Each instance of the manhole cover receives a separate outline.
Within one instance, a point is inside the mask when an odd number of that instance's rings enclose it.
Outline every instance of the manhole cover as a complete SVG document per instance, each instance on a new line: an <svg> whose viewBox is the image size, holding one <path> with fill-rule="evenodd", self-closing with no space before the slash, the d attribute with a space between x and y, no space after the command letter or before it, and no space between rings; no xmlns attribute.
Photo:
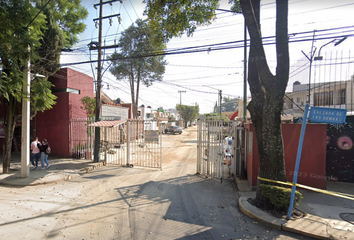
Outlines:
<svg viewBox="0 0 354 240"><path fill-rule="evenodd" d="M339 216L344 220L354 225L354 213L341 213Z"/></svg>

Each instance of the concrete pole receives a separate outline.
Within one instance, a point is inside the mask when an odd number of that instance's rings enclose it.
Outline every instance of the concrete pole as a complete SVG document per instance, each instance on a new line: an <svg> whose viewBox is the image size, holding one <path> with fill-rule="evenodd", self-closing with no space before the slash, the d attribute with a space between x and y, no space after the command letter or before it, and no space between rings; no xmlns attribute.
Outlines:
<svg viewBox="0 0 354 240"><path fill-rule="evenodd" d="M31 81L30 68L30 61L28 58L27 66L24 72L23 95L26 97L23 97L22 102L22 123L21 146L21 177L24 178L29 177L30 172L29 167L30 169L30 163L29 165L30 159L30 85ZM29 50L30 52L30 47Z"/></svg>

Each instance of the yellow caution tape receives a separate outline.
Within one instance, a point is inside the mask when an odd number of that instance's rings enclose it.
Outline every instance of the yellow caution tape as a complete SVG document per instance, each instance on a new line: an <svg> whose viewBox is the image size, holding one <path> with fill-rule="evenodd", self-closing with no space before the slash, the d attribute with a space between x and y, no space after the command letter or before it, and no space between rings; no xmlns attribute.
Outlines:
<svg viewBox="0 0 354 240"><path fill-rule="evenodd" d="M264 181L281 184L284 185L301 187L302 188L316 192L317 192L330 195L339 197L347 199L352 200L354 201L354 195L346 194L347 193L342 193L331 191L321 189L308 186L300 184L296 184L289 182L285 182L274 180L258 177L259 180Z"/></svg>

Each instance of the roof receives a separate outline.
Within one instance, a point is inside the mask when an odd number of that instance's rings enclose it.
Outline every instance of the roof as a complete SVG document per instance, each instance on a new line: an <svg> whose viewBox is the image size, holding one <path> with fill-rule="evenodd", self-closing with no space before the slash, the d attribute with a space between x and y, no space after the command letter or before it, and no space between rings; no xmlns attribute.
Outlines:
<svg viewBox="0 0 354 240"><path fill-rule="evenodd" d="M89 126L94 127L108 127L112 128L120 125L125 123L128 120L117 120L113 121L101 121L90 124Z"/></svg>

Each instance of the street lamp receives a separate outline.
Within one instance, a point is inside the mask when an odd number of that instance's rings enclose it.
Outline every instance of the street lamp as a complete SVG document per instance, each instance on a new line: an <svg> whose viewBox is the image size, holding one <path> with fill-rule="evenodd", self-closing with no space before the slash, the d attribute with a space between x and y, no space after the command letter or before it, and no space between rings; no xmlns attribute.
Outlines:
<svg viewBox="0 0 354 240"><path fill-rule="evenodd" d="M311 78L312 62L315 61L324 59L322 58L324 57L320 56L320 53L323 47L331 43L335 43L334 46L336 46L342 43L347 37L344 37L340 39L334 39L327 43L321 46L319 50L318 55L317 57L314 57L315 53L317 49L318 48L314 47L314 43L315 33L317 31L314 31L311 50L310 56L308 56L302 51L301 51L309 61L310 62L309 71L309 77L308 96L308 101L307 101L310 105L311 93Z"/></svg>
<svg viewBox="0 0 354 240"><path fill-rule="evenodd" d="M331 43L334 43L334 46L336 46L340 44L345 40L348 38L346 37L344 37L340 39L338 40L339 39L335 39L321 46L318 53L318 56L314 57L314 59L315 61L320 60L324 59L322 58L324 57L320 55L322 48L327 45Z"/></svg>
<svg viewBox="0 0 354 240"><path fill-rule="evenodd" d="M219 104L219 116L221 119L222 108L221 103L222 105L222 90L218 89L205 85L202 86L207 87L208 87L212 89L218 90L218 94L219 96L218 100Z"/></svg>

